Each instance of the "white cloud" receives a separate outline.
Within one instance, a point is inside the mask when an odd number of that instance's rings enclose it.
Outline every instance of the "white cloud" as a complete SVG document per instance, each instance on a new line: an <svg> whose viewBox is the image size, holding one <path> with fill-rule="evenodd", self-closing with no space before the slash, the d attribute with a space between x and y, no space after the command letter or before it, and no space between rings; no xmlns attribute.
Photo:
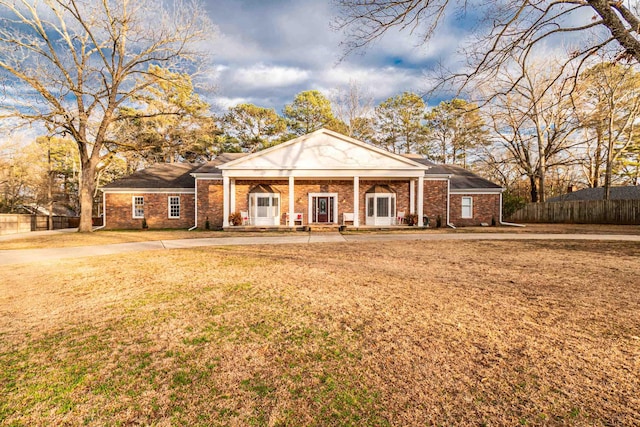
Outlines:
<svg viewBox="0 0 640 427"><path fill-rule="evenodd" d="M233 107L239 104L246 103L250 103L250 98L237 97L233 98L222 96L214 97L213 102L214 106L221 110L226 110L231 107Z"/></svg>
<svg viewBox="0 0 640 427"><path fill-rule="evenodd" d="M326 70L321 74L320 83L320 90L327 91L339 87L347 86L351 80L356 82L374 98L378 102L405 91L417 92L423 83L422 73L412 70L401 69L396 67L390 66L381 68L348 66L339 66Z"/></svg>
<svg viewBox="0 0 640 427"><path fill-rule="evenodd" d="M256 88L265 89L282 87L287 86L298 85L308 80L311 74L310 72L296 67L278 66L274 66L262 64L257 64L252 66L240 68L233 73L232 79L235 84L243 86L248 89Z"/></svg>

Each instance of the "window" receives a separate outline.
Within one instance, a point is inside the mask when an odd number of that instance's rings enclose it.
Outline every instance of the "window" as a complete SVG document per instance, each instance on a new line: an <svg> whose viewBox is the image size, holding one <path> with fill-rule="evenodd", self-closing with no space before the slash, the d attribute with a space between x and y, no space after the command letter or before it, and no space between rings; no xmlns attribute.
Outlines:
<svg viewBox="0 0 640 427"><path fill-rule="evenodd" d="M277 196L269 195L262 195L258 196L255 196L257 210L254 216L261 218L266 218L275 217L279 216L279 212L278 207L279 203L279 199Z"/></svg>
<svg viewBox="0 0 640 427"><path fill-rule="evenodd" d="M473 202L472 197L462 197L462 202L461 217L464 218L473 218Z"/></svg>
<svg viewBox="0 0 640 427"><path fill-rule="evenodd" d="M180 218L180 197L178 196L169 196L168 201L168 217L171 218Z"/></svg>
<svg viewBox="0 0 640 427"><path fill-rule="evenodd" d="M144 197L140 196L134 196L133 199L133 218L144 218Z"/></svg>
<svg viewBox="0 0 640 427"><path fill-rule="evenodd" d="M367 214L366 225L391 225L395 222L396 201L395 194L391 193L366 193L367 205Z"/></svg>
<svg viewBox="0 0 640 427"><path fill-rule="evenodd" d="M252 193L249 197L249 217L250 215L252 225L278 225L280 221L280 208L279 210L280 195L276 193Z"/></svg>

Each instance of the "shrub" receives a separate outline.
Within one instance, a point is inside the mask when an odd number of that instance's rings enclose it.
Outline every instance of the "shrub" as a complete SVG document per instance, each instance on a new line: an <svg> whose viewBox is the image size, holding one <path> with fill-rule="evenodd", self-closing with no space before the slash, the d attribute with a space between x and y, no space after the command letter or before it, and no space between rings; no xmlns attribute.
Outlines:
<svg viewBox="0 0 640 427"><path fill-rule="evenodd" d="M242 225L242 216L240 212L234 212L229 215L229 223L234 226L237 226Z"/></svg>
<svg viewBox="0 0 640 427"><path fill-rule="evenodd" d="M504 218L508 218L512 215L517 211L527 205L527 201L523 197L513 194L508 191L503 193L502 203L503 201L503 214Z"/></svg>
<svg viewBox="0 0 640 427"><path fill-rule="evenodd" d="M145 217L144 219L143 217L142 222L142 229L148 229L148 225Z"/></svg>
<svg viewBox="0 0 640 427"><path fill-rule="evenodd" d="M436 228L441 228L442 226L442 220L440 215L438 215L436 219Z"/></svg>
<svg viewBox="0 0 640 427"><path fill-rule="evenodd" d="M211 229L210 222L208 216L206 217L205 226L205 230L209 230Z"/></svg>
<svg viewBox="0 0 640 427"><path fill-rule="evenodd" d="M405 217L405 220L408 226L413 226L418 224L418 215L416 214L407 214Z"/></svg>

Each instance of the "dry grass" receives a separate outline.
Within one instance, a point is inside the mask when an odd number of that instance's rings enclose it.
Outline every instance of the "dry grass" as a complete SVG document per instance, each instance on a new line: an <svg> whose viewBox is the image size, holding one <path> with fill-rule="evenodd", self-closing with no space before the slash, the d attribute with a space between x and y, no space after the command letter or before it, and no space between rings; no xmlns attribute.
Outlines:
<svg viewBox="0 0 640 427"><path fill-rule="evenodd" d="M411 227L402 228L398 230L393 230L383 231L386 233L406 232L413 233L417 232L428 233L509 233L526 234L530 233L539 234L545 233L558 234L611 234L640 235L640 225L620 225L598 224L525 224L524 227L511 226L489 227L462 227L454 229L448 228L433 228L418 230ZM352 233L361 233L367 231L351 231L347 230L347 234ZM372 232L380 233L380 231L372 230Z"/></svg>
<svg viewBox="0 0 640 427"><path fill-rule="evenodd" d="M21 235L15 238L9 238L5 241L0 240L0 250L12 250L44 248L90 246L122 243L179 239L228 237L275 235L289 234L292 232L255 232L211 231L163 230L114 230L100 230L90 233L80 233L74 232L56 233L44 235L40 234L35 236Z"/></svg>
<svg viewBox="0 0 640 427"><path fill-rule="evenodd" d="M2 267L0 275L0 425L310 425L567 425L640 426L640 262L640 243L588 242L415 242L402 243L239 247L180 250L57 262L45 265Z"/></svg>
<svg viewBox="0 0 640 427"><path fill-rule="evenodd" d="M105 230L101 230L91 233L59 233L33 236L23 235L16 237L7 236L4 240L0 239L0 250L11 250L64 247L99 245L134 242L180 239L226 237L241 237L273 235L290 235L289 231L246 232L230 231L211 231L197 230L193 231L179 230L119 230L115 231ZM616 225L566 224L529 224L525 227L467 227L455 229L444 228L436 229L435 228L420 230L410 227L400 229L383 231L372 230L369 232L382 233L488 233L554 233L565 234L569 233L590 234L625 234L640 235L640 226ZM367 233L367 231L348 231L344 234L356 234Z"/></svg>

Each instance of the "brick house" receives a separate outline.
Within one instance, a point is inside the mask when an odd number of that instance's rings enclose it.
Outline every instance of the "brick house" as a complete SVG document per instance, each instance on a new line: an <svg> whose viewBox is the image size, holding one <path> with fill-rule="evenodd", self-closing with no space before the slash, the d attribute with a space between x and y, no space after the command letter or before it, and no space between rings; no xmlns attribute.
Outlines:
<svg viewBox="0 0 640 427"><path fill-rule="evenodd" d="M344 225L357 228L403 225L410 214L417 215L418 226L423 226L426 219L434 227L438 217L442 226L468 226L501 222L501 187L460 167L448 165L437 165L417 155L398 155L326 129L322 129L256 153L225 153L204 164L157 164L102 187L105 211L104 226L113 229L140 228L144 219L150 228L205 228L207 224L212 228L227 228L231 226L229 216L236 211L241 214L243 226L274 228L293 228L300 225Z"/></svg>

